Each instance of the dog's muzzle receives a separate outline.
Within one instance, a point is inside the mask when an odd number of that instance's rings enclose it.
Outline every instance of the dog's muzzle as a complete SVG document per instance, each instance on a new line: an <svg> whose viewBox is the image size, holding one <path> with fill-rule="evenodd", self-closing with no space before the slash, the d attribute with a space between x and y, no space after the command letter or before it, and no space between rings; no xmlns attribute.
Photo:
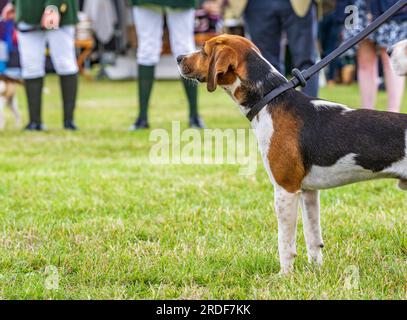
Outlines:
<svg viewBox="0 0 407 320"><path fill-rule="evenodd" d="M182 62L186 55L180 55L176 57L176 60L178 65Z"/></svg>

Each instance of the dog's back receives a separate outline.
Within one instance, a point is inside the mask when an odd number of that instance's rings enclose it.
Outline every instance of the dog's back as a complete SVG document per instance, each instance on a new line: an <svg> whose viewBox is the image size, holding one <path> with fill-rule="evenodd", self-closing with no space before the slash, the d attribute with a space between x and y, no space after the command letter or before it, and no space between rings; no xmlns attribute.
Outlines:
<svg viewBox="0 0 407 320"><path fill-rule="evenodd" d="M407 181L407 115L403 114L370 110L359 110L351 109L343 105L319 99L310 98L294 90L291 94L295 96L286 101L299 100L294 104L285 107L302 123L300 131L300 144L305 170L310 173L313 168L334 168L339 165L343 171L344 166L348 166L349 177L343 180L343 184L370 179L389 177ZM323 188L335 186L335 179L329 177L332 183L319 187Z"/></svg>

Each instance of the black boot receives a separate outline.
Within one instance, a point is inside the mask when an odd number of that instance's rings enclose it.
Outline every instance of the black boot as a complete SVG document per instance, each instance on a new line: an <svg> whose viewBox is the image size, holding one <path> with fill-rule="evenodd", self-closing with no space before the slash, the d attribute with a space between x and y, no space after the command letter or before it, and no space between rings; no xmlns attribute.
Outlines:
<svg viewBox="0 0 407 320"><path fill-rule="evenodd" d="M152 90L154 79L155 66L138 65L138 85L139 107L139 113L138 117L136 121L130 128L131 132L132 131L140 129L145 129L149 128L148 119L148 109L150 97Z"/></svg>
<svg viewBox="0 0 407 320"><path fill-rule="evenodd" d="M138 118L137 120L130 128L131 131L135 131L141 129L147 129L149 128L149 124L148 124L147 120L146 120L142 118Z"/></svg>
<svg viewBox="0 0 407 320"><path fill-rule="evenodd" d="M190 128L203 129L205 128L205 125L202 119L198 116L194 116L189 118L189 124Z"/></svg>
<svg viewBox="0 0 407 320"><path fill-rule="evenodd" d="M60 82L63 100L64 118L64 128L68 130L78 130L78 129L74 122L74 112L76 105L77 94L78 82L78 74L71 75L60 76Z"/></svg>
<svg viewBox="0 0 407 320"><path fill-rule="evenodd" d="M203 128L204 126L203 122L200 118L198 112L198 95L197 86L188 80L182 78L182 80L188 100L189 107L189 111L190 127L195 128Z"/></svg>
<svg viewBox="0 0 407 320"><path fill-rule="evenodd" d="M25 79L24 82L29 112L29 122L25 129L25 130L32 131L34 130L39 131L44 130L44 125L43 127L41 118L42 96L42 92L44 80L43 78L37 78L33 79Z"/></svg>
<svg viewBox="0 0 407 320"><path fill-rule="evenodd" d="M75 131L79 129L78 128L73 121L64 121L64 129L69 130Z"/></svg>
<svg viewBox="0 0 407 320"><path fill-rule="evenodd" d="M24 130L27 131L41 131L45 130L45 128L43 124L33 123L35 122L30 122L25 126Z"/></svg>

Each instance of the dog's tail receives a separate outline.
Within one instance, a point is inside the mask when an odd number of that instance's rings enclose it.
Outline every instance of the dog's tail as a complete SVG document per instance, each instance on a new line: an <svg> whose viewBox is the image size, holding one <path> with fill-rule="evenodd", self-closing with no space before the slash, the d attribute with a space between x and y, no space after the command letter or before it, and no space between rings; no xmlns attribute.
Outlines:
<svg viewBox="0 0 407 320"><path fill-rule="evenodd" d="M407 180L399 180L399 182L398 187L402 190L407 190Z"/></svg>

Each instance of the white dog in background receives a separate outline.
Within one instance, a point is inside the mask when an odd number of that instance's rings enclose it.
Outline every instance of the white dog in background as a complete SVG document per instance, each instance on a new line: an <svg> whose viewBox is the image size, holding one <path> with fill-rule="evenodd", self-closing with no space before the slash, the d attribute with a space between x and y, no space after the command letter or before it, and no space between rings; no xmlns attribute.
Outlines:
<svg viewBox="0 0 407 320"><path fill-rule="evenodd" d="M392 47L390 51L391 59L391 63L393 68L397 75L402 76L403 76L407 75L407 39L402 41L401 41L396 44Z"/></svg>
<svg viewBox="0 0 407 320"><path fill-rule="evenodd" d="M12 80L6 79L0 79L0 130L3 130L5 126L5 117L4 110L7 105L11 110L14 115L17 128L21 126L21 116L18 107L18 103L16 95L17 82Z"/></svg>

